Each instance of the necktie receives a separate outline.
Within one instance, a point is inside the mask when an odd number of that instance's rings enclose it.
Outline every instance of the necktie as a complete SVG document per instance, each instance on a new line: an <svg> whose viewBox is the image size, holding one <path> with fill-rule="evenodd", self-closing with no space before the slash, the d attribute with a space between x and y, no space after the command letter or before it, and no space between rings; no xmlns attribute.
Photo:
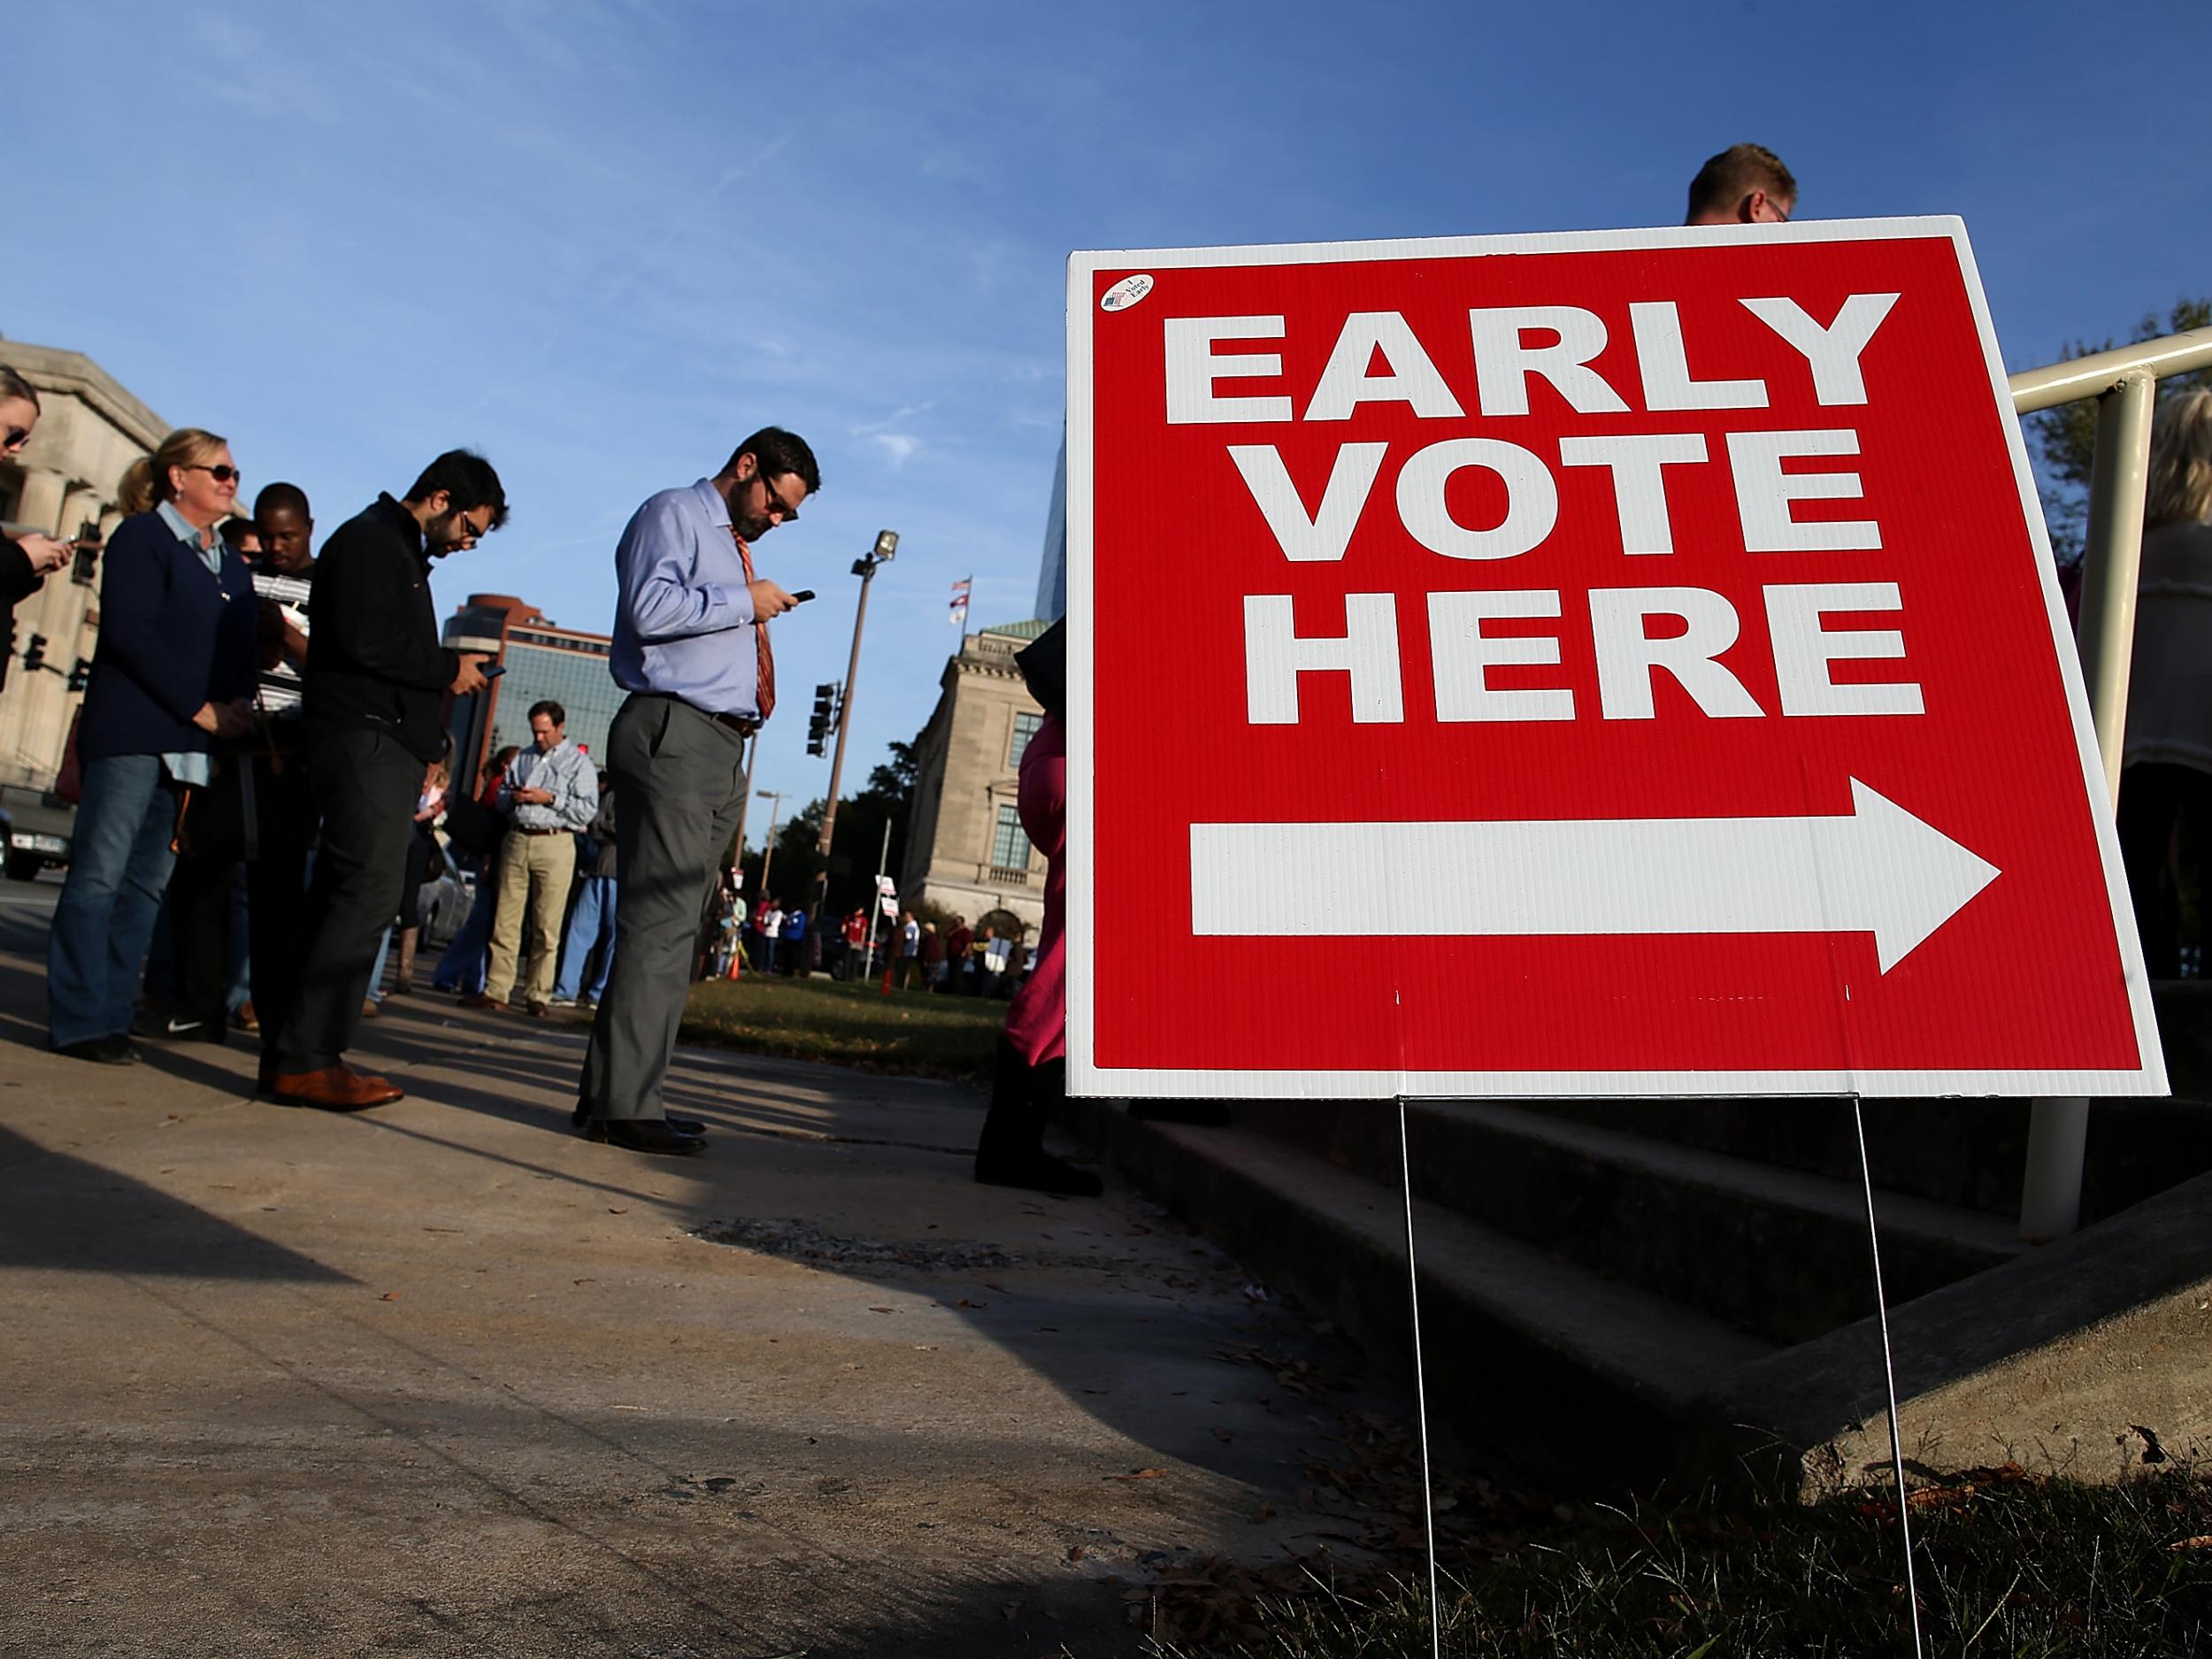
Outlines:
<svg viewBox="0 0 2212 1659"><path fill-rule="evenodd" d="M765 620L757 619L754 625L757 647L757 717L764 725L772 713L775 699L773 656ZM733 535L748 584L756 580L748 544L733 528Z"/></svg>

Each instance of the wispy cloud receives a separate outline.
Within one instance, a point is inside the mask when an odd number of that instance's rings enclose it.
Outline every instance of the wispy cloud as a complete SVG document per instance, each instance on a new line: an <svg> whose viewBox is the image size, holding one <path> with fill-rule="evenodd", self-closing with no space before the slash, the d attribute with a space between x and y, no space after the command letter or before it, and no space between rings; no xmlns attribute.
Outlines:
<svg viewBox="0 0 2212 1659"><path fill-rule="evenodd" d="M194 73L207 94L250 114L277 119L305 119L323 127L334 127L341 121L333 91L302 64L280 58L260 32L234 18L211 12L195 19L193 31L213 63Z"/></svg>
<svg viewBox="0 0 2212 1659"><path fill-rule="evenodd" d="M870 441L882 448L887 454L893 471L902 470L908 461L921 448L921 441L913 435L893 432L869 434Z"/></svg>

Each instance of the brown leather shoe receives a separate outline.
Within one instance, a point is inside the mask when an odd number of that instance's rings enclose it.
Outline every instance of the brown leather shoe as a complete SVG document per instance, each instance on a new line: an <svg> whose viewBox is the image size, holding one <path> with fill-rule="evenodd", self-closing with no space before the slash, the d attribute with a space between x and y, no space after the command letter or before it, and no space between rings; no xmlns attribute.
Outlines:
<svg viewBox="0 0 2212 1659"><path fill-rule="evenodd" d="M282 1103L338 1111L354 1111L385 1104L403 1097L403 1091L386 1079L359 1073L343 1064L307 1072L272 1074L267 1086L267 1092Z"/></svg>
<svg viewBox="0 0 2212 1659"><path fill-rule="evenodd" d="M460 1007L495 1011L506 1011L508 1005L503 1000L496 1000L483 993L480 992L460 997L457 1002Z"/></svg>
<svg viewBox="0 0 2212 1659"><path fill-rule="evenodd" d="M527 1004L527 1014L531 1017L541 1018L549 1017L549 1004L544 1001L532 1000Z"/></svg>

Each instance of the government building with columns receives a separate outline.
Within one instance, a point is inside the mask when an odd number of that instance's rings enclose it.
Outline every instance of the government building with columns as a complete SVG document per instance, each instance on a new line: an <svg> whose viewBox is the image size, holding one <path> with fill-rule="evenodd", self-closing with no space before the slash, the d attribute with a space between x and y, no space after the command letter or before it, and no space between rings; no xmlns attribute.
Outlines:
<svg viewBox="0 0 2212 1659"><path fill-rule="evenodd" d="M37 389L42 413L32 437L19 457L0 460L0 529L103 541L122 518L116 499L126 467L158 445L173 428L90 359L79 352L0 339L0 359ZM16 608L8 675L0 695L0 782L45 791L54 787L81 692L71 688L76 668L93 660L99 619L96 561L81 555L73 569L56 572ZM22 660L35 636L42 639L42 664L27 670Z"/></svg>

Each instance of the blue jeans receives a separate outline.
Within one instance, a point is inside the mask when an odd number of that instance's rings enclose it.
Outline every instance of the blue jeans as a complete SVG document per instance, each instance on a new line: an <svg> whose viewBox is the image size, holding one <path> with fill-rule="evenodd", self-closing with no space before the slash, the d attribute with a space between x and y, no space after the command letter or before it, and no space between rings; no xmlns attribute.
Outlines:
<svg viewBox="0 0 2212 1659"><path fill-rule="evenodd" d="M50 926L47 977L50 1038L57 1047L127 1033L133 1020L133 1004L162 898L174 864L175 795L166 784L163 763L156 756L119 756L86 763L68 871Z"/></svg>
<svg viewBox="0 0 2212 1659"><path fill-rule="evenodd" d="M562 950L558 974L553 994L556 998L572 1002L577 999L586 963L595 948L600 954L589 988L583 993L596 1002L603 995L612 964L617 902L617 879L595 875L585 879L576 896Z"/></svg>
<svg viewBox="0 0 2212 1659"><path fill-rule="evenodd" d="M439 961L434 974L434 988L476 995L483 991L488 976L489 937L496 900L496 883L493 862L487 859L478 871L471 912Z"/></svg>

